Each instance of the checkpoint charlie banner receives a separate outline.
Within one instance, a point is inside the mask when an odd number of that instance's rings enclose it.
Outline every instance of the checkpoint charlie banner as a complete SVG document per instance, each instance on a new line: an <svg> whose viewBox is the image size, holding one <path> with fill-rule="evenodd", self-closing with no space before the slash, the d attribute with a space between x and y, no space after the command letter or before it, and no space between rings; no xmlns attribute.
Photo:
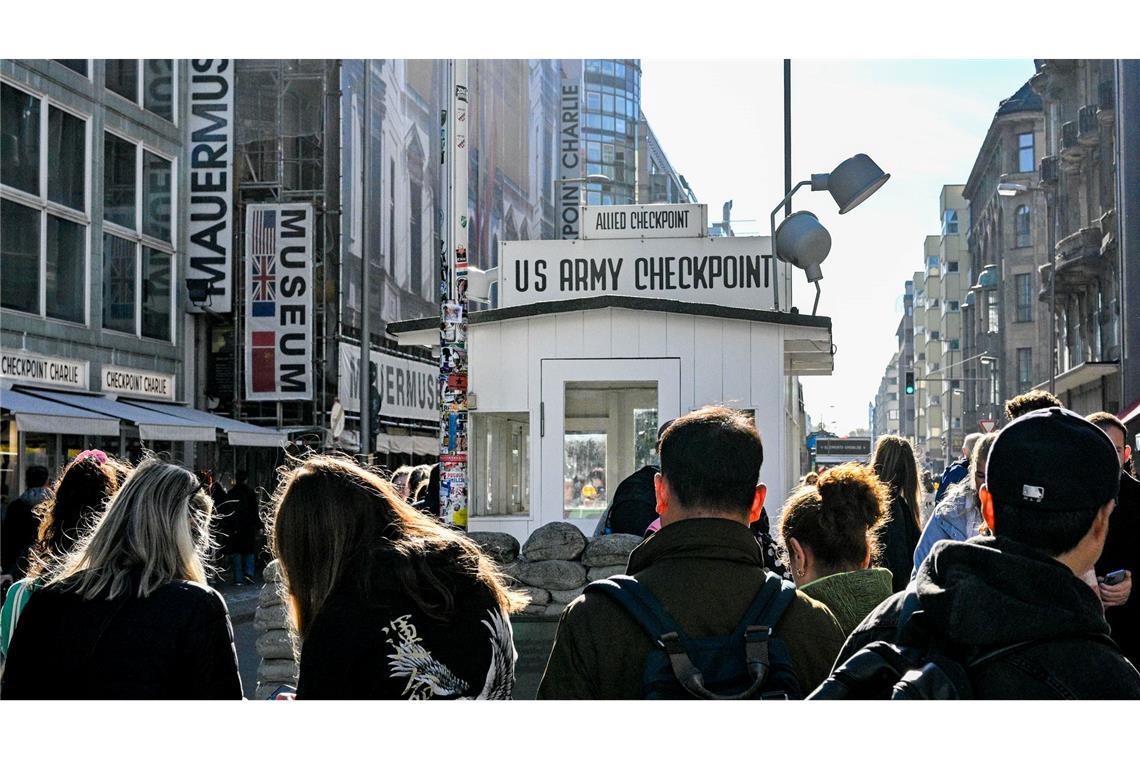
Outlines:
<svg viewBox="0 0 1140 760"><path fill-rule="evenodd" d="M246 207L245 250L246 323L245 332L245 396L247 400L310 400L313 394L312 313L313 207L309 204L251 204Z"/></svg>

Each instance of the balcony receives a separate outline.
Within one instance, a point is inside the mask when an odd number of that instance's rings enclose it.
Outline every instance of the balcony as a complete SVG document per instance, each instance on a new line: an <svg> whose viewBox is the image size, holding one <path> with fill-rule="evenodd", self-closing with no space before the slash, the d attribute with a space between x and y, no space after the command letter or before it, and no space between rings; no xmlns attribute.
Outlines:
<svg viewBox="0 0 1140 760"><path fill-rule="evenodd" d="M1105 261L1101 247L1102 238L1100 227L1085 227L1058 242L1056 248L1056 263L1057 291L1079 290L1088 287L1094 287L1105 272Z"/></svg>
<svg viewBox="0 0 1140 760"><path fill-rule="evenodd" d="M1079 110L1078 117L1078 131L1077 140L1080 145L1087 146L1092 146L1098 144L1100 140L1099 135L1099 129L1100 125L1097 116L1098 106L1090 104L1083 107Z"/></svg>
<svg viewBox="0 0 1140 760"><path fill-rule="evenodd" d="M1054 155L1051 155L1042 157L1040 165L1040 182L1044 185L1054 186L1058 181L1058 156Z"/></svg>
<svg viewBox="0 0 1140 760"><path fill-rule="evenodd" d="M1106 80L1098 84L1098 96L1097 103L1098 107L1097 118L1102 127L1110 127L1114 122L1115 100L1115 82L1112 80Z"/></svg>
<svg viewBox="0 0 1140 760"><path fill-rule="evenodd" d="M1076 121L1070 121L1062 124L1060 157L1062 164L1062 169L1070 173L1079 171L1085 150L1078 140L1078 125Z"/></svg>

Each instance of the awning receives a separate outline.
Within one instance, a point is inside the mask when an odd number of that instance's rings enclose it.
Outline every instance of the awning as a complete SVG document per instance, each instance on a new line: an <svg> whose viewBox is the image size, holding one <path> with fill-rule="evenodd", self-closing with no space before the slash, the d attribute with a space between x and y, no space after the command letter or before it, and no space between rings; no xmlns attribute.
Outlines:
<svg viewBox="0 0 1140 760"><path fill-rule="evenodd" d="M120 432L120 419L84 409L66 405L11 389L2 389L0 393L0 407L14 415L19 429L24 432L50 433L118 437Z"/></svg>
<svg viewBox="0 0 1140 760"><path fill-rule="evenodd" d="M1127 425L1140 418L1140 397L1120 413L1119 417L1124 424Z"/></svg>
<svg viewBox="0 0 1140 760"><path fill-rule="evenodd" d="M423 456L430 456L439 454L439 443L434 437L384 434L377 434L377 453L396 453Z"/></svg>
<svg viewBox="0 0 1140 760"><path fill-rule="evenodd" d="M286 432L273 428L266 428L181 405L123 398L120 402L144 409L180 418L196 425L210 426L226 433L230 446L249 446L279 448L287 444L288 436Z"/></svg>
<svg viewBox="0 0 1140 760"><path fill-rule="evenodd" d="M102 395L84 395L36 389L30 394L78 409L87 410L128 422L138 427L140 438L147 441L158 440L183 441L216 441L216 431L213 425L198 424L184 418L117 401Z"/></svg>

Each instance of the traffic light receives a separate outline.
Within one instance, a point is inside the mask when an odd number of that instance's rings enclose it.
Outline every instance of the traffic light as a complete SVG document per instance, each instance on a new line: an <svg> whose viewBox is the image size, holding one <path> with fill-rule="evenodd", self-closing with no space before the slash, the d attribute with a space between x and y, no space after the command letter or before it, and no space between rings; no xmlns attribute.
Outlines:
<svg viewBox="0 0 1140 760"><path fill-rule="evenodd" d="M913 372L905 372L905 395L913 395L915 392L915 377Z"/></svg>

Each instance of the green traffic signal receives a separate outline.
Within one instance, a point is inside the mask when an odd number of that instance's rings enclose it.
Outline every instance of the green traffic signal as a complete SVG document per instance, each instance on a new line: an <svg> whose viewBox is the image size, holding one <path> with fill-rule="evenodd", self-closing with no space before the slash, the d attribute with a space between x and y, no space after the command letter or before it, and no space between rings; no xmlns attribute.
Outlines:
<svg viewBox="0 0 1140 760"><path fill-rule="evenodd" d="M914 372L907 372L905 375L905 395L913 395L915 391Z"/></svg>

